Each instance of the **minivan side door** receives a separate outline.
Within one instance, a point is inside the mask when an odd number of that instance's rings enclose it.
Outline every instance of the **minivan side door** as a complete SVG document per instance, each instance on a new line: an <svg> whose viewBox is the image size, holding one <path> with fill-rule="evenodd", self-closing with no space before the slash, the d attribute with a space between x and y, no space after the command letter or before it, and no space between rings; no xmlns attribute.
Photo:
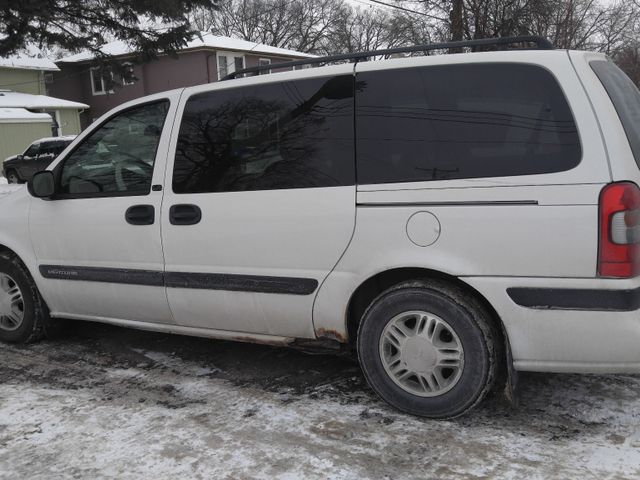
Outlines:
<svg viewBox="0 0 640 480"><path fill-rule="evenodd" d="M355 174L353 140L353 71L345 64L336 75L233 87L236 81L186 90L181 103L182 117L170 153L162 215L162 238L165 257L167 294L176 322L184 326L279 336L313 338L312 307L318 289L347 247L353 232L355 219ZM278 80L288 75L273 75Z"/></svg>
<svg viewBox="0 0 640 480"><path fill-rule="evenodd" d="M159 216L162 199L162 190L151 185L163 185L167 144L179 93L169 93L151 100L119 109L79 141L71 151L53 165L57 193L51 200L33 199L28 223L41 278L38 284L54 316L88 319L173 323L163 286L163 260Z"/></svg>

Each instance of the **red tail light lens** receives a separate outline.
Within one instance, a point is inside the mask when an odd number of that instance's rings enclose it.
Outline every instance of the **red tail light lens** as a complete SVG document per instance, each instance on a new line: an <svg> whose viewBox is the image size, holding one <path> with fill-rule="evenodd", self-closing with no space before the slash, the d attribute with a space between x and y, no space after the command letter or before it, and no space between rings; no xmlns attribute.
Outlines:
<svg viewBox="0 0 640 480"><path fill-rule="evenodd" d="M640 188L633 182L618 182L607 185L601 192L599 203L599 241L598 272L599 276L617 278L628 278L636 276L640 271Z"/></svg>

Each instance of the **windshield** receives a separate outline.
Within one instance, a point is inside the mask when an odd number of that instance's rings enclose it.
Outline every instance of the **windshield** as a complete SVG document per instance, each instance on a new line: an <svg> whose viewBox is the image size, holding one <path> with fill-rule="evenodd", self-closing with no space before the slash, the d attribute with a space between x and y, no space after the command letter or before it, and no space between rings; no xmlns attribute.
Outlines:
<svg viewBox="0 0 640 480"><path fill-rule="evenodd" d="M599 60L590 62L591 67L602 83L608 94L615 108L622 123L636 162L640 168L640 91L623 71L610 61Z"/></svg>
<svg viewBox="0 0 640 480"><path fill-rule="evenodd" d="M39 150L40 145L41 144L37 143L36 144L32 144L23 154L23 156L28 157L35 157L37 154Z"/></svg>

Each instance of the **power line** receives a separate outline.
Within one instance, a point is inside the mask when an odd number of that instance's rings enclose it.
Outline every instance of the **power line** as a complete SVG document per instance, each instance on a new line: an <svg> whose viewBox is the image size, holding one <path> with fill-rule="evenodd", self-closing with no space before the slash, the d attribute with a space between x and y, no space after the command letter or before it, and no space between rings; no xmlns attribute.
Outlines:
<svg viewBox="0 0 640 480"><path fill-rule="evenodd" d="M395 5L384 2L380 0L368 0L369 2L381 5L406 12L420 15L432 18L433 16L426 13L400 6L401 5Z"/></svg>

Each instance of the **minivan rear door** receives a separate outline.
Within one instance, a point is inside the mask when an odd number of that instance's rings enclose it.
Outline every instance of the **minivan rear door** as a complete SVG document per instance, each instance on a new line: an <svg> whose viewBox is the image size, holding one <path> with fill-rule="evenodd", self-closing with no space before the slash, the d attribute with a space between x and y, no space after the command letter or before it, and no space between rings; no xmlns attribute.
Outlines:
<svg viewBox="0 0 640 480"><path fill-rule="evenodd" d="M176 124L170 150L162 216L162 238L165 261L165 280L170 307L177 324L191 327L291 337L313 337L312 308L316 292L347 247L353 232L355 220L355 178L353 134L353 68L343 64L315 78L312 72L303 79L294 80L292 72L275 75L265 84L265 77L221 83L185 90L179 109L183 114L181 122Z"/></svg>

